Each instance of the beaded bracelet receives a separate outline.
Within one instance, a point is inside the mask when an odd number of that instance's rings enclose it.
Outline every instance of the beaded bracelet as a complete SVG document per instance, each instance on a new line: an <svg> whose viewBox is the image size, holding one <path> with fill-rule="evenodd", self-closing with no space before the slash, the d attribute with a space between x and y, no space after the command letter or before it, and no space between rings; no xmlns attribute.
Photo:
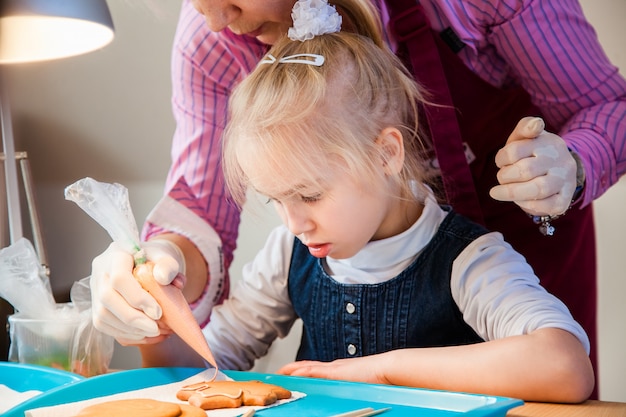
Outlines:
<svg viewBox="0 0 626 417"><path fill-rule="evenodd" d="M552 221L562 216L563 215L558 215L552 216L548 215L542 216L529 215L535 224L539 225L539 231L545 236L553 236L555 231L555 227L551 225L551 221Z"/></svg>

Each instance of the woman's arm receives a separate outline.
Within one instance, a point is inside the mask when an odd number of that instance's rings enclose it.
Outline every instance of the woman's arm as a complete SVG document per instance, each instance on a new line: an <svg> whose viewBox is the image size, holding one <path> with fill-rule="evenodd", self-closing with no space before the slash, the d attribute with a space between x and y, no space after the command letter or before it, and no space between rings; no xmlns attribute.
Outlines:
<svg viewBox="0 0 626 417"><path fill-rule="evenodd" d="M226 30L220 33L210 33L203 17L194 8L190 1L183 1L171 57L172 87L172 108L176 126L171 147L172 160L165 187L165 195L148 216L142 235L145 241L158 236L177 234L188 241L182 243L181 247L189 264L198 252L204 259L204 265L200 264L198 269L187 271L187 292L191 293L187 300L199 302L194 308L200 323L206 324L213 305L221 302L228 291L228 270L233 257L240 218L239 209L227 199L221 167L221 143L226 120L227 101L231 90L254 66L265 49L252 38L234 35Z"/></svg>
<svg viewBox="0 0 626 417"><path fill-rule="evenodd" d="M542 110L547 121L558 129L557 134L580 156L586 177L582 207L600 196L626 172L626 81L606 55L593 28L586 19L578 0L541 1L537 0L510 0L504 1L470 1L477 16L494 16L491 22L485 22L486 38L509 68L512 75L530 94L533 102Z"/></svg>

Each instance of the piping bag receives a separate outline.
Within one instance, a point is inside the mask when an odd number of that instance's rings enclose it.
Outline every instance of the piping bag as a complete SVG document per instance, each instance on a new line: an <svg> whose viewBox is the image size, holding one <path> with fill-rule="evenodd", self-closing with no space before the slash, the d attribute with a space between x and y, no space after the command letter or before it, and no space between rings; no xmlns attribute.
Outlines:
<svg viewBox="0 0 626 417"><path fill-rule="evenodd" d="M218 367L213 355L200 327L197 323L185 298L180 289L171 284L164 286L155 281L152 273L153 263L146 259L144 251L140 247L140 240L137 225L128 198L128 190L120 184L112 184L99 182L91 178L86 177L65 188L65 199L73 201L106 230L114 241L134 257L135 265L133 274L144 290L151 294L162 308L162 321L186 343L204 359L216 369L211 381L215 379L218 373Z"/></svg>

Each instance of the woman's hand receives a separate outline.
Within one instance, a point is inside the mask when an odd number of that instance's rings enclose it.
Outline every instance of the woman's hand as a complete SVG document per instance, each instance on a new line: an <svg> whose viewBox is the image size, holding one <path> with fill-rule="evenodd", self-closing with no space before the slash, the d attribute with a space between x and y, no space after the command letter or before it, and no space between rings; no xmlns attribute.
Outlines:
<svg viewBox="0 0 626 417"><path fill-rule="evenodd" d="M133 275L134 260L133 255L125 251L116 243L112 243L107 250L93 260L90 283L92 299L92 317L95 328L114 337L121 345L155 344L160 342L172 332L159 320L162 313L161 308L154 298L144 290ZM159 240L142 244L146 258L155 262L154 276L161 285L173 284L180 288L185 286L184 276L180 273L185 264L181 254L171 243Z"/></svg>
<svg viewBox="0 0 626 417"><path fill-rule="evenodd" d="M514 202L529 214L541 216L549 215L554 216L563 214L570 206L576 187L577 165L566 144L560 136L545 131L543 119L535 117L526 117L520 121L509 137L506 144L496 155L495 159L496 165L500 168L497 177L500 184L492 188L490 192L491 197L497 200Z"/></svg>

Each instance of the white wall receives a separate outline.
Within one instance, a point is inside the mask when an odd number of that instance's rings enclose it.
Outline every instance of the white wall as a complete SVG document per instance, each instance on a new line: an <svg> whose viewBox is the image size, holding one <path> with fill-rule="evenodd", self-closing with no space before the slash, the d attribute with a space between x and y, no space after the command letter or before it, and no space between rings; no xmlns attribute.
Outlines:
<svg viewBox="0 0 626 417"><path fill-rule="evenodd" d="M169 162L169 144L174 127L170 111L169 55L180 1L148 1L108 0L116 27L116 40L104 49L91 54L58 61L9 67L5 71L11 101L17 149L29 152L50 263L52 284L61 302L72 282L89 274L91 260L107 246L110 240L107 234L75 205L64 200L63 188L81 178L90 176L102 181L122 183L129 188L131 201L137 219L141 222L161 194L163 181ZM600 374L600 397L605 400L626 401L626 301L626 255L626 225L623 208L626 204L626 179L621 181L595 204L598 225L600 274L599 290ZM583 6L612 60L626 73L626 58L623 42L626 37L626 2L622 0L582 0ZM231 271L236 278L243 263L249 261L265 239L268 230L279 222L273 212L260 207L254 215L244 211L238 250ZM297 331L286 340L277 342L268 357L258 363L256 369L270 372L292 357L297 338ZM117 347L113 365L119 367L139 366L135 350ZM6 225L1 224L0 235L6 231ZM146 7L158 8L156 14Z"/></svg>
<svg viewBox="0 0 626 417"><path fill-rule="evenodd" d="M599 378L600 399L626 402L626 226L624 206L626 208L626 177L622 179L594 204L595 216L597 226L599 271L598 294L599 316L598 321L599 343ZM587 17L594 26L607 54L618 67L622 75L626 75L626 50L623 43L626 38L626 0L580 0Z"/></svg>

